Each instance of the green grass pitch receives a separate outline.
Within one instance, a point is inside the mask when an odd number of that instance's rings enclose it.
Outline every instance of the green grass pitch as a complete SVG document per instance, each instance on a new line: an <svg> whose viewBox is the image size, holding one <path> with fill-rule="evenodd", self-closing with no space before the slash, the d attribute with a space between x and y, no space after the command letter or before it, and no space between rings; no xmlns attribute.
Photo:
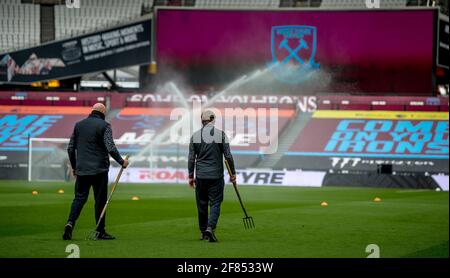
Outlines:
<svg viewBox="0 0 450 278"><path fill-rule="evenodd" d="M367 244L379 245L381 257L448 257L449 239L449 192L356 188L309 188L285 187L241 186L241 193L250 215L254 218L256 226L254 230L244 230L242 220L243 214L231 186L227 185L218 228L216 234L221 242L213 243L199 241L194 193L188 186L176 185L141 185L120 184L107 211L107 231L118 238L114 241L85 241L85 237L94 227L93 204L92 193L74 230L74 239L69 242L61 240L62 232L73 196L73 184L14 181L0 181L0 257L50 257L63 258L69 255L65 251L67 244L72 243L79 245L81 258L90 257L202 258L211 257L216 258L231 257L260 258L291 257L295 258L314 257L348 257L363 258L369 255L365 251ZM322 201L329 202L327 207L319 206ZM378 196L383 200L378 203L372 200ZM56 192L61 188L65 190L64 195ZM141 199L137 201L130 200L135 195ZM38 195L31 195L32 190L38 190Z"/></svg>

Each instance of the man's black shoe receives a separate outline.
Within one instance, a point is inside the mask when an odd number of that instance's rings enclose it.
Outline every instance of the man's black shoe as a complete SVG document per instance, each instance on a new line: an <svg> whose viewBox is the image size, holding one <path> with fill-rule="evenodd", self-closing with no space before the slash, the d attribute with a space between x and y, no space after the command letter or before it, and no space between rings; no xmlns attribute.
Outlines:
<svg viewBox="0 0 450 278"><path fill-rule="evenodd" d="M115 237L105 232L99 232L99 234L98 234L96 239L99 240L114 240L115 238Z"/></svg>
<svg viewBox="0 0 450 278"><path fill-rule="evenodd" d="M69 223L65 225L64 229L63 240L71 240L72 238L72 234L73 228L72 224Z"/></svg>
<svg viewBox="0 0 450 278"><path fill-rule="evenodd" d="M201 233L200 240L209 240L209 238L205 233L205 231L204 231Z"/></svg>
<svg viewBox="0 0 450 278"><path fill-rule="evenodd" d="M215 235L214 232L214 230L210 227L208 227L205 232L204 234L206 238L207 236L209 240L209 242L217 242L218 240Z"/></svg>

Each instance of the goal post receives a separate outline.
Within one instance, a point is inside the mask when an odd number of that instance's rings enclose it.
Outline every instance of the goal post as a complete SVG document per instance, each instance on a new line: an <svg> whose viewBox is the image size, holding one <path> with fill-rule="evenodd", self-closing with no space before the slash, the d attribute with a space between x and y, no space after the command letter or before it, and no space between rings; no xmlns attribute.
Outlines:
<svg viewBox="0 0 450 278"><path fill-rule="evenodd" d="M28 155L28 181L61 181L70 179L70 165L67 153L67 147L70 139L65 138L34 138L29 138Z"/></svg>
<svg viewBox="0 0 450 278"><path fill-rule="evenodd" d="M71 181L73 178L70 162L67 151L68 145L70 140L67 138L29 138L28 155L28 181ZM114 140L118 148L124 144L117 140ZM114 161L111 165L116 166Z"/></svg>
<svg viewBox="0 0 450 278"><path fill-rule="evenodd" d="M151 144L146 141L141 141L133 138L127 140L121 139L113 140L122 156L130 155L130 166L127 170L126 175L130 176L130 181L135 182L152 181L155 175L164 174L162 170L169 170L173 172L187 168L187 160L188 150L187 146L166 142L155 143ZM72 171L67 151L67 148L70 140L67 138L37 138L30 137L28 147L28 181L73 181ZM120 166L110 157L111 166L110 170L117 170ZM170 181L178 182L178 178Z"/></svg>

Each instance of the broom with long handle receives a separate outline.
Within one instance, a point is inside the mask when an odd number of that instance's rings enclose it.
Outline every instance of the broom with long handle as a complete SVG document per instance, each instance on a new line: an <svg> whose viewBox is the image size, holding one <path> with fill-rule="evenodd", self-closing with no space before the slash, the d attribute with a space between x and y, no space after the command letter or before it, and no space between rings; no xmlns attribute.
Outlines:
<svg viewBox="0 0 450 278"><path fill-rule="evenodd" d="M96 228L94 231L90 232L86 238L86 240L95 240L98 238L99 234L99 233L97 230L106 212L107 207L110 202L118 184L124 169L126 168L122 167L121 168L117 176L106 203L102 211L96 226ZM126 161L129 157L129 155L127 155L126 154L125 159Z"/></svg>

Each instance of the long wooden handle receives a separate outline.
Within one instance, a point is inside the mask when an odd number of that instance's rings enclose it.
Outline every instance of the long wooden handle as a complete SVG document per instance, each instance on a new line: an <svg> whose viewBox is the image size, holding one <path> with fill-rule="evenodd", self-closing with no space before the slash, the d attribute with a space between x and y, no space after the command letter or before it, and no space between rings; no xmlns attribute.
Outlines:
<svg viewBox="0 0 450 278"><path fill-rule="evenodd" d="M224 161L229 174L229 175L233 174L231 172L231 169L227 160Z"/></svg>
<svg viewBox="0 0 450 278"><path fill-rule="evenodd" d="M232 173L231 168L227 160L225 160L225 164L228 171L230 178L232 175ZM236 185L236 182L233 182L233 185Z"/></svg>
<svg viewBox="0 0 450 278"><path fill-rule="evenodd" d="M115 191L116 187L118 184L123 171L125 168L122 166L118 174L114 183L113 188L112 188L110 197L111 197L113 192ZM128 153L125 157L125 160L128 160L129 156ZM108 198L108 202L109 200L111 198Z"/></svg>
<svg viewBox="0 0 450 278"><path fill-rule="evenodd" d="M116 188L118 184L124 169L126 169L122 166L115 180L113 187L109 196L102 211L97 224L96 226L98 227L106 211L108 205ZM128 159L129 157L128 153L125 157L125 159Z"/></svg>
<svg viewBox="0 0 450 278"><path fill-rule="evenodd" d="M248 217L246 210L242 201L241 197L237 188L237 186L236 182L233 182L233 187L235 191L241 206L246 217ZM227 160L225 160L225 164L227 168L230 178L232 175L231 166L230 168L229 164Z"/></svg>

